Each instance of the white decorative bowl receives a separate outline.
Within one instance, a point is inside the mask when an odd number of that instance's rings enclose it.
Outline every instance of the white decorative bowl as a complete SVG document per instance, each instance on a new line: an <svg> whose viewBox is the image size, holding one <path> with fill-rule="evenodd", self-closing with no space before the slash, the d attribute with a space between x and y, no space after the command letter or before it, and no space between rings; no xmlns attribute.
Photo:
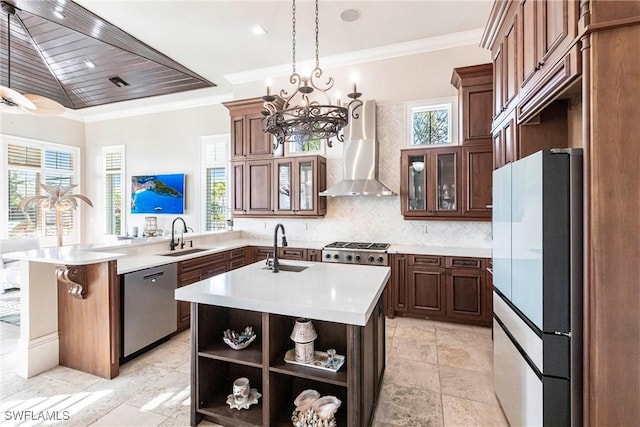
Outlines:
<svg viewBox="0 0 640 427"><path fill-rule="evenodd" d="M246 327L244 331L239 334L234 331L227 329L224 333L223 341L230 347L233 349L238 350L244 349L254 341L257 335L253 331L252 327Z"/></svg>

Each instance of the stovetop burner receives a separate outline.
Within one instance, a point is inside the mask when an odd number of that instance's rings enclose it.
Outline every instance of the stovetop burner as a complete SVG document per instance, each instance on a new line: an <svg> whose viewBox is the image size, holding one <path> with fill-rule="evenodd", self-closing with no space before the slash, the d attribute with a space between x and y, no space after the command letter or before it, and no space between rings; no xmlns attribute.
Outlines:
<svg viewBox="0 0 640 427"><path fill-rule="evenodd" d="M326 249L355 249L362 250L383 251L389 248L390 244L382 243L356 242L334 242L323 247Z"/></svg>

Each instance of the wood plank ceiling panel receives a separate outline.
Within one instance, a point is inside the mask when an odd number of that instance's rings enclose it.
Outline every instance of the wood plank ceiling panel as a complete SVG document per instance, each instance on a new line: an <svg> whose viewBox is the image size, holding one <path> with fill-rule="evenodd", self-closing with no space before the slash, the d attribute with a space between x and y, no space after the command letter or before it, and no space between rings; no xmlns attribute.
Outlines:
<svg viewBox="0 0 640 427"><path fill-rule="evenodd" d="M32 93L49 97L69 108L76 109L141 98L215 86L210 82L71 1L65 2L63 20L52 13L60 3L49 0L4 0L17 8L15 15L11 17L11 87L23 93ZM7 70L7 39L6 16L0 22L0 84L8 85ZM110 81L111 77L119 77L130 85L120 88ZM97 67L88 69L84 60L91 60Z"/></svg>

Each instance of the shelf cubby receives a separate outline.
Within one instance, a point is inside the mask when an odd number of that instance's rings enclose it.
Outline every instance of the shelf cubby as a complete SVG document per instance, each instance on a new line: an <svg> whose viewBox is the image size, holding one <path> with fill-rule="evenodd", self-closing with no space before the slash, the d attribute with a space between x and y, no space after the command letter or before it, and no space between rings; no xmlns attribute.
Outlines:
<svg viewBox="0 0 640 427"><path fill-rule="evenodd" d="M342 387L336 387L329 384L320 383L307 379L294 377L287 375L283 375L279 373L271 372L269 377L272 399L270 407L270 417L272 426L291 426L291 415L295 409L294 400L302 391L309 389L313 389L319 392L323 396L331 395L336 397L342 402L336 414L337 426L347 426L347 416L348 412L347 399L347 389Z"/></svg>
<svg viewBox="0 0 640 427"><path fill-rule="evenodd" d="M263 394L262 372L261 368L255 368L199 356L198 362L199 374L208 380L199 382L197 392L198 404L195 411L208 417L207 418L222 425L233 424L263 425L263 397L259 398L259 403L253 405L248 409L239 410L230 408L226 403L228 395L232 393L233 384L234 380L240 377L247 377L250 382L250 387Z"/></svg>

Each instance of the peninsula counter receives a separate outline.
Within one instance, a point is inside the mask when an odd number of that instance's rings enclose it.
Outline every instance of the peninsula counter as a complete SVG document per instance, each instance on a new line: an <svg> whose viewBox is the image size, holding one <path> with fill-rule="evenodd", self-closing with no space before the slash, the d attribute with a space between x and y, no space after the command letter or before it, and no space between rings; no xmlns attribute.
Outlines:
<svg viewBox="0 0 640 427"><path fill-rule="evenodd" d="M371 424L385 366L385 321L382 297L384 288L390 276L390 267L303 262L286 260L280 263L301 271L272 272L259 262L177 289L176 299L191 302L192 364L191 399L191 424L195 425L203 418L225 425L234 426L246 425L267 426L291 425L290 417L295 407L293 403L296 396L305 389L315 389L322 395L334 395L343 402L337 414L338 425L367 426ZM289 336L297 317L311 318L318 335L314 345L317 352L332 348L345 357L345 364L336 372L285 363L284 356L294 345ZM226 404L227 396L231 393L233 380L245 376L262 395L258 404L242 410L232 409ZM255 341L244 350L233 350L222 342L223 333L227 328L240 332L247 326L252 326L257 335Z"/></svg>

